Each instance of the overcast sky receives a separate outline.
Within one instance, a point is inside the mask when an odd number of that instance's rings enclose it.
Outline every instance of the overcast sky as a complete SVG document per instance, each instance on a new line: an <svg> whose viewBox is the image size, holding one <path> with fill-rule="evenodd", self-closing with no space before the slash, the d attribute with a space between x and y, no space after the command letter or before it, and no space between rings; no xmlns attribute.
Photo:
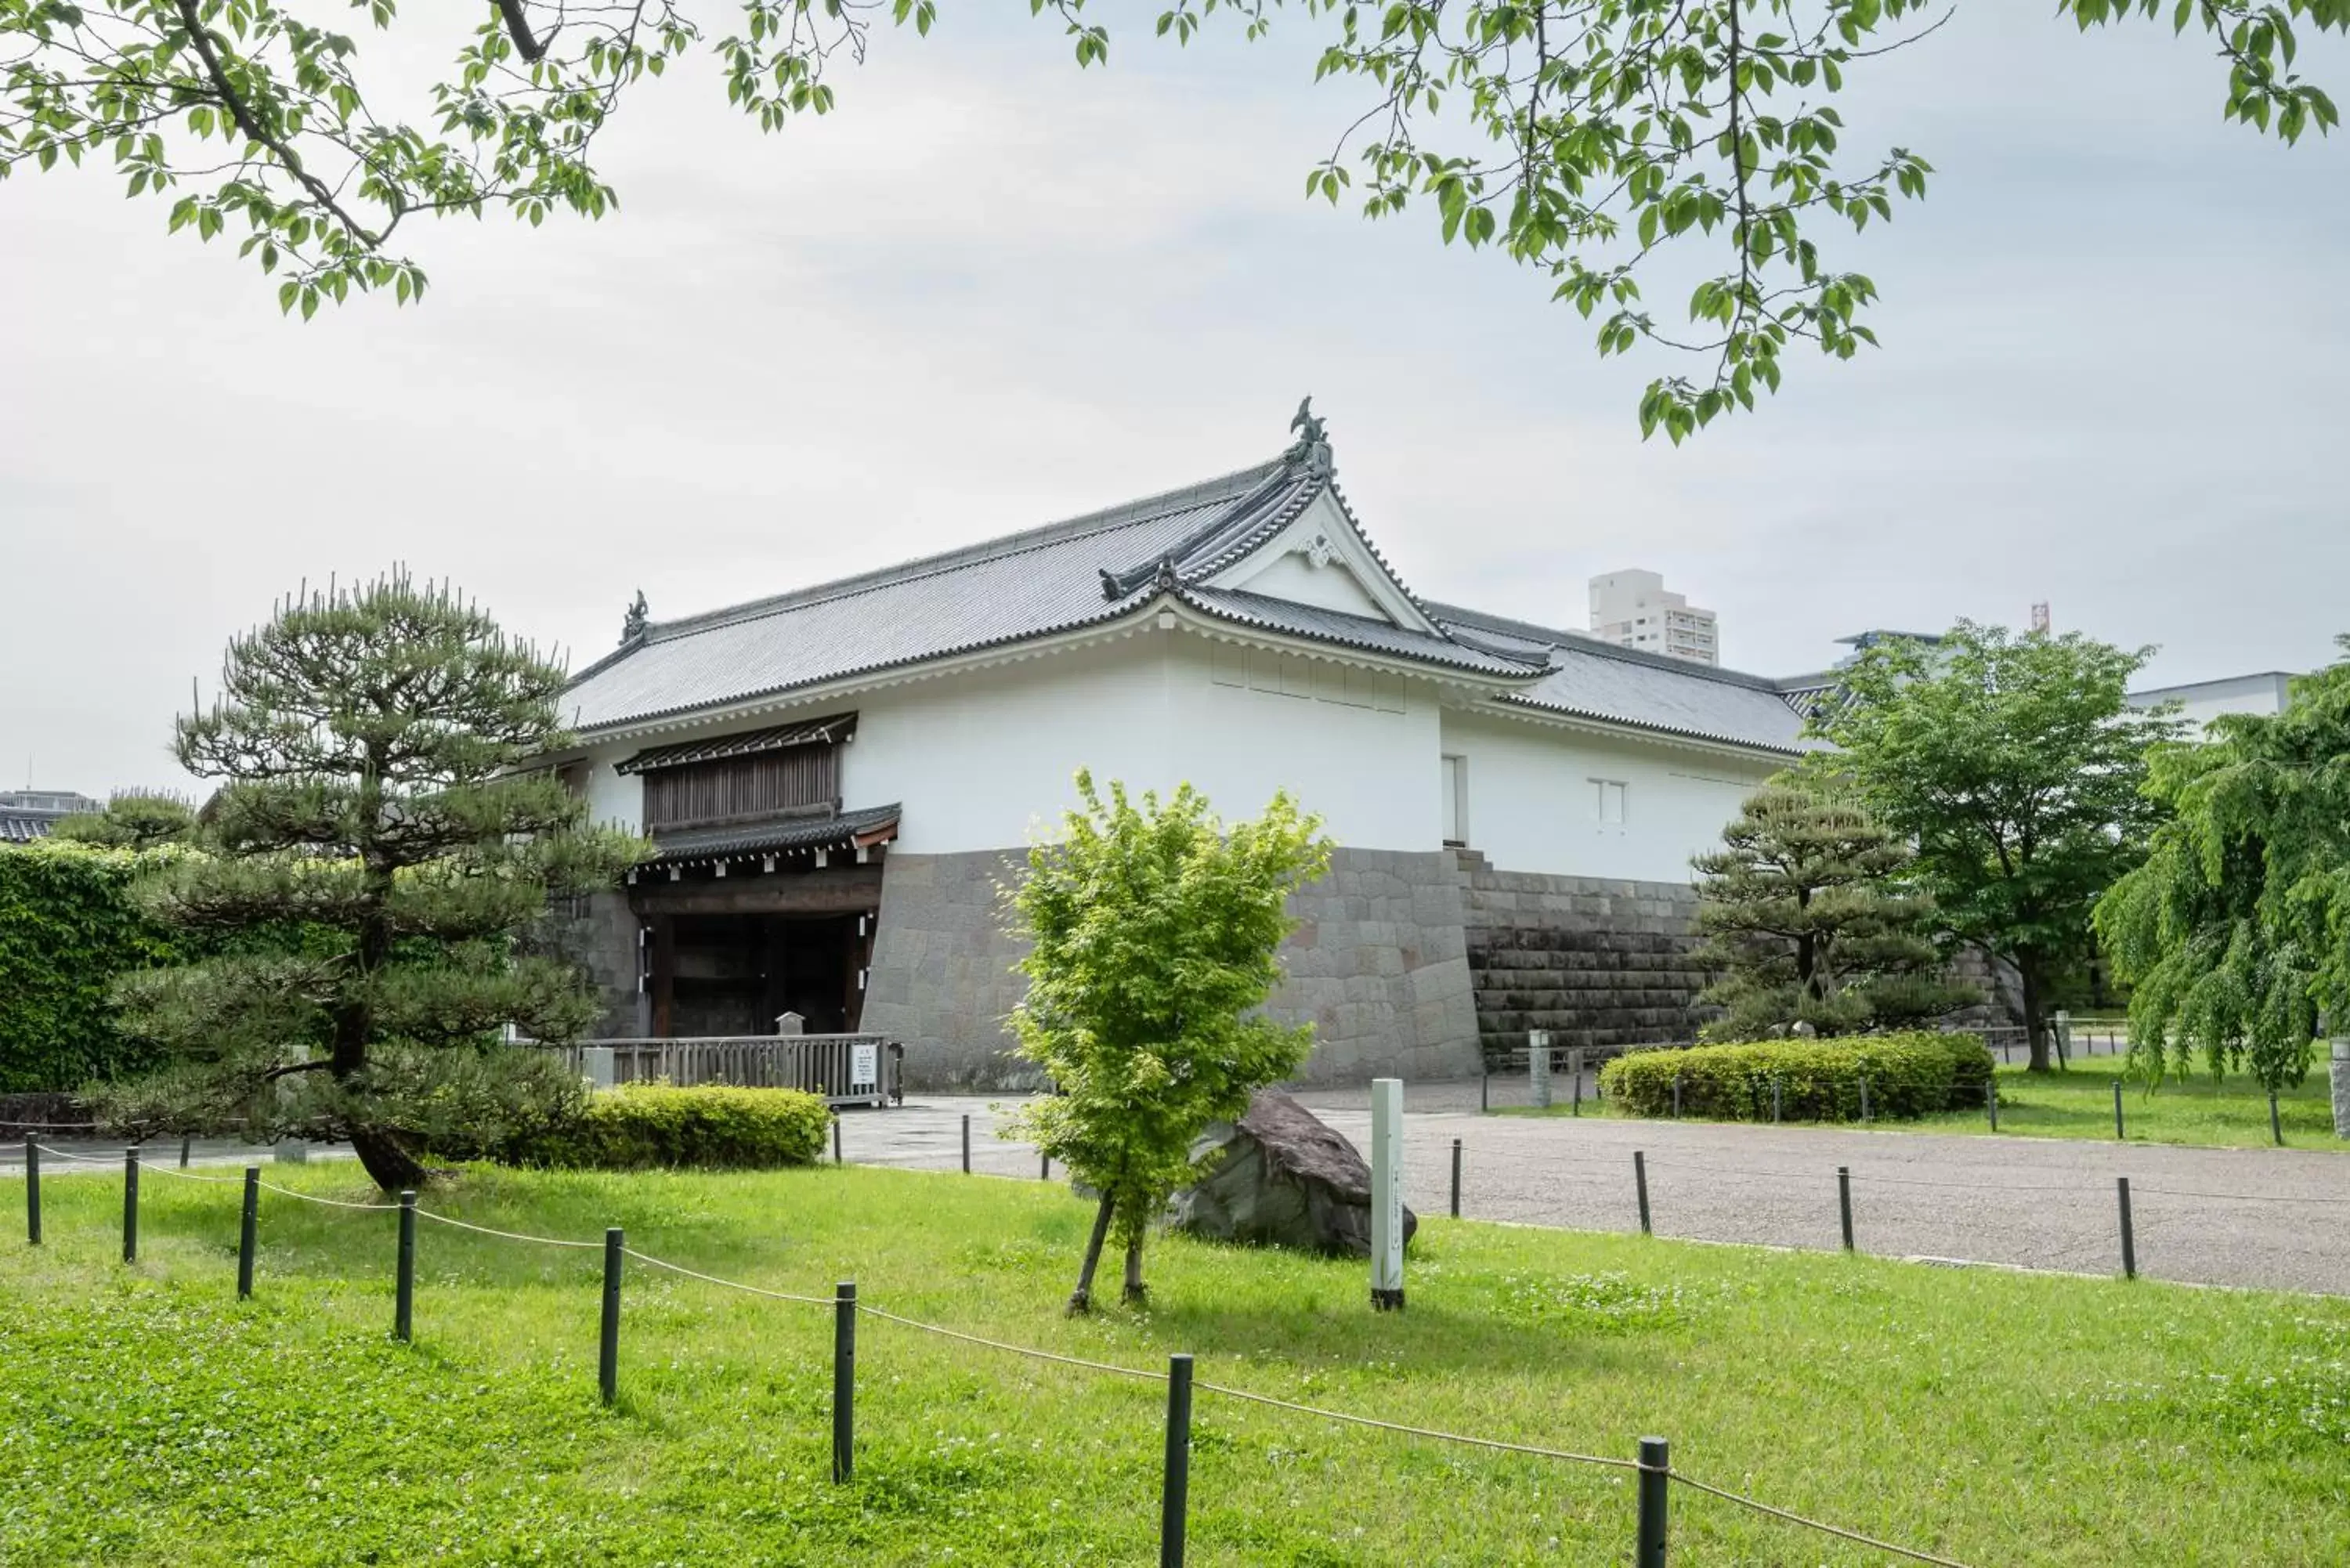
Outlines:
<svg viewBox="0 0 2350 1568"><path fill-rule="evenodd" d="M1679 449L1638 438L1636 400L1661 359L1596 360L1588 327L1503 259L1443 249L1425 214L1377 224L1300 198L1304 173L1363 102L1355 86L1311 81L1313 24L1286 14L1263 45L1156 46L1130 11L1108 70L1076 71L1056 30L1016 5L947 0L931 37L884 36L831 117L760 138L699 67L642 88L602 143L624 205L602 223L450 223L415 235L435 286L421 309L362 301L299 325L225 246L163 235L164 204L124 201L111 174L28 176L0 185L0 783L89 791L181 780L164 748L171 722L226 639L297 582L404 563L474 592L513 627L593 659L610 648L636 588L662 619L986 537L1238 468L1277 452L1297 398L1314 393L1358 516L1421 595L1578 628L1591 574L1644 565L1721 616L1727 662L1775 674L1821 667L1861 628L1939 628L1960 615L2018 625L2044 598L2060 628L2161 649L2147 684L2318 665L2350 622L2345 369L2350 362L2350 136L2290 150L2219 119L2224 78L2201 44L2146 25L2086 38L2023 7L1978 4L1925 46L1884 63L1846 109L1847 147L1911 146L1940 171L1930 198L1838 253L1883 288L1882 351L1845 366L1799 357L1782 396ZM2302 66L2350 102L2350 53L2334 38L2304 49Z"/></svg>

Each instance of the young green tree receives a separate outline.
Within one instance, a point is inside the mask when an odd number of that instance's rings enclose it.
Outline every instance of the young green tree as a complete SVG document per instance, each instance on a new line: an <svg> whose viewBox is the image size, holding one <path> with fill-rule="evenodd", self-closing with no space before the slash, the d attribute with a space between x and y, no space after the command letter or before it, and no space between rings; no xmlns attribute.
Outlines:
<svg viewBox="0 0 2350 1568"><path fill-rule="evenodd" d="M505 1025L550 1043L575 1037L598 1012L592 992L571 967L516 950L516 938L542 917L549 893L606 887L639 855L638 840L584 826L586 807L552 774L526 764L567 742L556 708L566 673L452 593L394 574L372 585L287 601L266 625L230 643L218 701L177 722L176 754L192 774L223 779L203 847L138 886L135 897L163 923L227 940L225 956L123 976L116 990L126 1029L165 1048L172 1064L109 1096L109 1114L160 1126L349 1141L370 1176L387 1189L421 1185L424 1148L480 1142L577 1092L551 1054L501 1044Z"/></svg>
<svg viewBox="0 0 2350 1568"><path fill-rule="evenodd" d="M1113 1231L1126 1249L1125 1300L1143 1300L1142 1252L1149 1228L1191 1170L1191 1145L1211 1121L1238 1119L1257 1089L1292 1075L1310 1049L1310 1028L1284 1026L1255 1013L1282 980L1277 949L1295 925L1286 910L1288 896L1326 870L1331 844L1284 793L1257 819L1224 825L1188 784L1166 800L1146 792L1139 805L1115 783L1106 800L1085 772L1076 780L1083 806L1066 815L1064 837L1031 849L1027 877L1007 893L1013 933L1030 945L1019 967L1029 984L1013 1018L1020 1055L1042 1071L1056 1092L1022 1110L1012 1126L1100 1197L1070 1311L1087 1311L1101 1251Z"/></svg>
<svg viewBox="0 0 2350 1568"><path fill-rule="evenodd" d="M1979 999L1973 992L1941 980L1942 958L1924 934L1931 908L1901 885L1911 858L1908 849L1852 802L1781 783L1750 796L1723 834L1723 847L1692 857L1700 900L1696 925L1706 940L1694 957L1722 975L1698 998L1726 1012L1704 1031L1709 1038L1752 1040L1801 1023L1825 1036L1908 1024L1946 1013Z"/></svg>
<svg viewBox="0 0 2350 1568"><path fill-rule="evenodd" d="M194 836L197 815L185 803L168 794L136 792L117 793L101 810L64 817L53 826L50 836L63 840L137 850L188 842Z"/></svg>
<svg viewBox="0 0 2350 1568"><path fill-rule="evenodd" d="M2152 1081L2186 1069L2199 1048L2215 1074L2240 1067L2272 1092L2300 1084L2306 1074L2322 1016L2350 1021L2350 638L2344 638L2345 659L2293 683L2288 707L2277 715L2225 715L2212 722L2205 743L2164 748L2156 754L2145 789L2170 818L2156 829L2147 860L2117 881L2095 908L2097 931L2117 973L2133 986L2130 1012L2133 1067Z"/></svg>
<svg viewBox="0 0 2350 1568"><path fill-rule="evenodd" d="M1906 148L1868 145L1846 128L1836 100L1886 56L1929 41L1950 13L1922 0L1415 0L1369 9L1338 0L1290 0L1322 43L1315 74L1354 85L1333 150L1308 171L1306 194L1336 202L1357 187L1366 216L1430 212L1444 242L1491 247L1555 280L1554 297L1597 318L1597 351L1672 353L1690 369L1650 381L1639 418L1675 439L1778 388L1791 345L1844 359L1876 339L1865 322L1877 286L1829 255L1835 238L1891 219L1896 200L1922 199L1931 165ZM273 0L0 0L0 170L104 161L139 195L171 201L169 225L208 241L228 233L265 272L283 271L280 306L307 316L358 289L416 297L426 281L400 231L413 219L502 210L536 225L552 212L602 217L619 200L592 155L598 133L641 79L694 55L723 81L727 100L765 132L834 108L838 65L863 59L879 5L776 0L621 0L584 7L541 0L399 11L393 0L365 0L353 33L330 25L334 14ZM2350 0L2055 0L2055 15L2082 29L2158 17L2209 42L2226 77L2221 115L2292 142L2338 123L2335 105L2295 67L2311 36L2350 31ZM1170 0L1156 16L1156 32L1183 44L1221 18L1260 36L1284 0ZM1107 63L1110 35L1081 0L1030 0L1071 41L1078 66ZM428 83L360 48L369 30L399 33L413 58L447 49L453 63ZM1659 268L1669 280L1697 275L1682 327L1651 317L1640 279ZM927 34L937 0L889 0L889 17Z"/></svg>
<svg viewBox="0 0 2350 1568"><path fill-rule="evenodd" d="M1889 639L1866 649L1845 673L1844 699L1815 715L1812 730L1842 749L1814 765L1846 777L1879 822L1915 846L1914 883L1932 899L1940 929L2012 965L2018 976L2033 1071L2048 1069L2047 998L2052 979L2090 951L2092 909L2100 895L2139 860L2161 807L2141 793L2148 747L2176 733L2171 719L2132 708L2126 696L2128 680L2152 650L2126 651L2079 636L2019 635L1963 621L1937 642Z"/></svg>

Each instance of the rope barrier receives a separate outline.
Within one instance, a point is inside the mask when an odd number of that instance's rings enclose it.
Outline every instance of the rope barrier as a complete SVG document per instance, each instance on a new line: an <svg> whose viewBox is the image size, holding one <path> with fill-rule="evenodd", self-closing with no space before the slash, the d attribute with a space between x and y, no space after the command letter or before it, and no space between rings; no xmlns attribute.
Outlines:
<svg viewBox="0 0 2350 1568"><path fill-rule="evenodd" d="M623 1254L648 1265L705 1282L752 1294L791 1303L824 1306L836 1305L835 1298L803 1295L776 1291L701 1272L624 1246ZM582 1246L588 1243L569 1243Z"/></svg>
<svg viewBox="0 0 2350 1568"><path fill-rule="evenodd" d="M1763 1503L1696 1480L1675 1469L1667 1472L1670 1480L1703 1493L1728 1501L1755 1511L1875 1549L1941 1568L1968 1568L1955 1560L1901 1546Z"/></svg>
<svg viewBox="0 0 2350 1568"><path fill-rule="evenodd" d="M601 1251L605 1244L602 1241L577 1241L503 1231L465 1221L420 1207L415 1210L418 1216L439 1224L496 1238L526 1243L573 1249ZM386 1208L393 1206L370 1205L345 1205L348 1207L371 1208Z"/></svg>
<svg viewBox="0 0 2350 1568"><path fill-rule="evenodd" d="M2312 1195L2274 1193L2256 1194L2139 1187L2133 1183L2132 1194L2247 1201L2272 1201L2333 1204L2350 1203L2350 1196Z"/></svg>
<svg viewBox="0 0 2350 1568"><path fill-rule="evenodd" d="M901 1316L860 1303L858 1309L860 1314L1006 1353L1155 1383L1167 1382L1166 1373L1138 1369L1007 1344Z"/></svg>
<svg viewBox="0 0 2350 1568"><path fill-rule="evenodd" d="M1640 1469L1638 1460L1579 1453L1410 1426L1306 1405L1207 1382L1194 1382L1195 1388L1247 1402L1267 1406L1342 1423L1477 1448L1623 1469Z"/></svg>
<svg viewBox="0 0 2350 1568"><path fill-rule="evenodd" d="M205 1175L192 1171L180 1169L175 1167L141 1159L138 1162L141 1168L157 1171L178 1179L204 1182L242 1185L243 1179L241 1175L234 1177Z"/></svg>
<svg viewBox="0 0 2350 1568"><path fill-rule="evenodd" d="M385 1212L396 1211L400 1205L344 1200L319 1197L264 1180L257 1183L260 1189L310 1203L339 1209Z"/></svg>
<svg viewBox="0 0 2350 1568"><path fill-rule="evenodd" d="M62 1158L85 1163L104 1165L111 1167L120 1164L119 1157L82 1155L53 1147L45 1144L35 1144L41 1153Z"/></svg>

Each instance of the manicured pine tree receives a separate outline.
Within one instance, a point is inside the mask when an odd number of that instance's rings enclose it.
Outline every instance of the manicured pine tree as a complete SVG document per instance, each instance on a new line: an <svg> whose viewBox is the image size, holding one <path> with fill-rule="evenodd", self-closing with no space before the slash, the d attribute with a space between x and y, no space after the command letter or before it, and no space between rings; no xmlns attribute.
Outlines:
<svg viewBox="0 0 2350 1568"><path fill-rule="evenodd" d="M185 803L165 793L126 792L114 794L101 810L66 816L54 825L49 836L61 840L137 850L188 842L196 831L196 813Z"/></svg>
<svg viewBox="0 0 2350 1568"><path fill-rule="evenodd" d="M1066 815L1064 837L1032 849L1027 877L1008 893L1013 933L1029 946L1020 967L1030 986L1013 1020L1021 1055L1040 1069L1056 1092L1022 1110L1012 1127L1100 1197L1070 1312L1088 1311L1099 1256L1112 1233L1126 1250L1125 1301L1143 1301L1142 1252L1148 1231L1176 1188L1192 1175L1191 1145L1211 1120L1237 1120L1257 1089L1292 1075L1310 1049L1310 1029L1280 1025L1256 1012L1283 979L1277 950L1296 923L1286 911L1289 894L1322 875L1331 850L1318 822L1279 794L1260 818L1226 826L1188 784L1166 800L1147 793L1138 805L1114 783L1106 801L1084 772L1076 779L1083 808Z"/></svg>
<svg viewBox="0 0 2350 1568"><path fill-rule="evenodd" d="M1704 1032L1711 1038L1752 1040L1803 1023L1824 1036L1916 1023L1981 1000L1972 992L1942 980L1943 959L1925 935L1931 907L1902 888L1899 878L1911 859L1908 849L1851 802L1781 784L1751 796L1723 833L1724 847L1692 857L1700 901L1696 925L1707 940L1694 956L1721 975L1699 999L1726 1012Z"/></svg>
<svg viewBox="0 0 2350 1568"><path fill-rule="evenodd" d="M569 742L556 712L565 671L453 593L394 573L369 586L298 597L227 649L219 700L177 722L175 753L190 773L225 781L207 811L202 849L137 886L135 898L167 925L213 933L226 956L123 976L116 993L127 1029L164 1047L171 1065L106 1096L112 1116L163 1127L349 1141L369 1175L387 1190L422 1184L428 1149L473 1148L559 1108L579 1088L552 1055L503 1044L507 1025L542 1043L573 1039L597 1017L598 1002L576 969L522 950L519 939L543 916L549 894L607 887L641 853L639 840L585 826L586 806L549 771L529 765Z"/></svg>

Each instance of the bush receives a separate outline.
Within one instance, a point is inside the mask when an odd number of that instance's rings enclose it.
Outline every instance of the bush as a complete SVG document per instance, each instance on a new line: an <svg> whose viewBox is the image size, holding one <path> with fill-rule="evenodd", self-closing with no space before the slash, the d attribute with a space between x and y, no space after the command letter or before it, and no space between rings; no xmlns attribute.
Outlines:
<svg viewBox="0 0 2350 1568"><path fill-rule="evenodd" d="M1871 1116L1907 1119L1979 1100L1991 1074L1991 1056L1981 1040L1974 1035L1916 1032L1898 1034L1752 1042L1634 1053L1607 1063L1601 1073L1605 1091L1633 1115L1660 1116L1672 1113L1675 1079L1680 1083L1680 1108L1685 1115L1731 1120L1768 1120L1772 1114L1772 1083L1781 1085L1781 1114L1787 1120L1857 1121L1861 1080L1868 1082Z"/></svg>
<svg viewBox="0 0 2350 1568"><path fill-rule="evenodd" d="M814 1164L824 1151L829 1134L830 1110L823 1096L794 1090L655 1085L630 1085L593 1094L567 1124L502 1146L494 1155L501 1163L619 1170L684 1167L718 1169L758 1169Z"/></svg>
<svg viewBox="0 0 2350 1568"><path fill-rule="evenodd" d="M171 935L133 908L126 891L134 876L159 864L175 850L136 852L61 842L0 847L0 1091L72 1091L88 1082L146 1069L156 1059L152 1050L122 1035L109 999L109 984L123 971L179 961L182 955Z"/></svg>

